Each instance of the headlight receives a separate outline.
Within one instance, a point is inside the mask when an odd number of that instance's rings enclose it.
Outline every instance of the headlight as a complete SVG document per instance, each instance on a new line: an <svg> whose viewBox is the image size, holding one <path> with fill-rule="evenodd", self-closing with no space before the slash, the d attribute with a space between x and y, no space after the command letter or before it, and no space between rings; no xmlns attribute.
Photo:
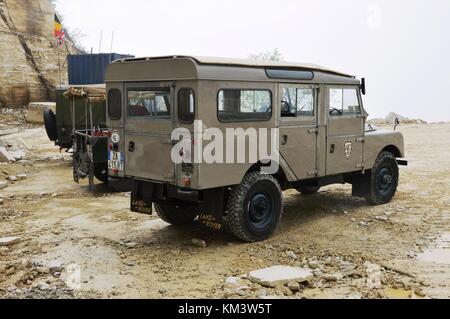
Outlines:
<svg viewBox="0 0 450 319"><path fill-rule="evenodd" d="M111 137L112 142L116 144L120 142L120 135L116 132L112 134Z"/></svg>

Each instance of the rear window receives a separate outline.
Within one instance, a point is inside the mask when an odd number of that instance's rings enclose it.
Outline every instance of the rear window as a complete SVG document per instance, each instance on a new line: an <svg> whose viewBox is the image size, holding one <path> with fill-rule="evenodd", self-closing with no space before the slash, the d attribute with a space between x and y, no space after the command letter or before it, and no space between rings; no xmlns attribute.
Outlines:
<svg viewBox="0 0 450 319"><path fill-rule="evenodd" d="M136 90L128 90L128 116L131 117L156 118L162 119L166 119L170 118L170 90L160 89L147 89L143 90L140 89Z"/></svg>
<svg viewBox="0 0 450 319"><path fill-rule="evenodd" d="M191 89L180 89L179 93L178 94L178 113L179 121L183 123L191 123L194 121L195 117L195 95L193 90Z"/></svg>
<svg viewBox="0 0 450 319"><path fill-rule="evenodd" d="M122 111L121 104L121 99L122 99L121 95L121 91L118 89L110 89L108 93L108 114L111 120L120 120L121 116L121 109Z"/></svg>
<svg viewBox="0 0 450 319"><path fill-rule="evenodd" d="M218 110L219 120L223 122L238 121L247 121L270 120L272 116L272 93L268 90L250 90L228 89L219 91L218 98Z"/></svg>

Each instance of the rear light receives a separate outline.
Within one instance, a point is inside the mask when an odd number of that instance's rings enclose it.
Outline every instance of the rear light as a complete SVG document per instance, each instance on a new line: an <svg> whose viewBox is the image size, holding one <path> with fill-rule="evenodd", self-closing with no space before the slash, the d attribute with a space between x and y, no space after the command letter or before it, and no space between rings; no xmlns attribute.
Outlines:
<svg viewBox="0 0 450 319"><path fill-rule="evenodd" d="M112 151L113 149L113 145L111 144L109 144L109 150Z"/></svg>
<svg viewBox="0 0 450 319"><path fill-rule="evenodd" d="M187 187L191 185L191 178L189 176L185 176L183 180L183 183L185 187Z"/></svg>

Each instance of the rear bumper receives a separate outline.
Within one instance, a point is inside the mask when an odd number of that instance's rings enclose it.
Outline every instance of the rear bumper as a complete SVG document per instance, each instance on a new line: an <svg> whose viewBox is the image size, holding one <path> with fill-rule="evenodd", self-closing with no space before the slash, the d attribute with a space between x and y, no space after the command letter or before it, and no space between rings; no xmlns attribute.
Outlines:
<svg viewBox="0 0 450 319"><path fill-rule="evenodd" d="M222 218L224 211L225 188L217 188L205 190L198 190L184 189L170 184L144 181L134 180L134 184L131 197L131 211L150 215L154 212L152 208L154 203L179 206L196 207L198 211L206 214L210 213L218 222Z"/></svg>

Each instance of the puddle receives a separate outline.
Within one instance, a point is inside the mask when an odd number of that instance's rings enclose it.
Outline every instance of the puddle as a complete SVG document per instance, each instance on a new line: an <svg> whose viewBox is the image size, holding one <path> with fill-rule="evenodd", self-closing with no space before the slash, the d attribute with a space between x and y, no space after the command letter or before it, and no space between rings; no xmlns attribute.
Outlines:
<svg viewBox="0 0 450 319"><path fill-rule="evenodd" d="M413 291L409 290L399 289L391 288L387 288L383 290L385 294L389 299L410 299L415 298L413 299L417 299L420 297L417 297Z"/></svg>
<svg viewBox="0 0 450 319"><path fill-rule="evenodd" d="M418 255L418 260L424 262L450 265L450 233L446 233L439 238L427 249L422 253Z"/></svg>

